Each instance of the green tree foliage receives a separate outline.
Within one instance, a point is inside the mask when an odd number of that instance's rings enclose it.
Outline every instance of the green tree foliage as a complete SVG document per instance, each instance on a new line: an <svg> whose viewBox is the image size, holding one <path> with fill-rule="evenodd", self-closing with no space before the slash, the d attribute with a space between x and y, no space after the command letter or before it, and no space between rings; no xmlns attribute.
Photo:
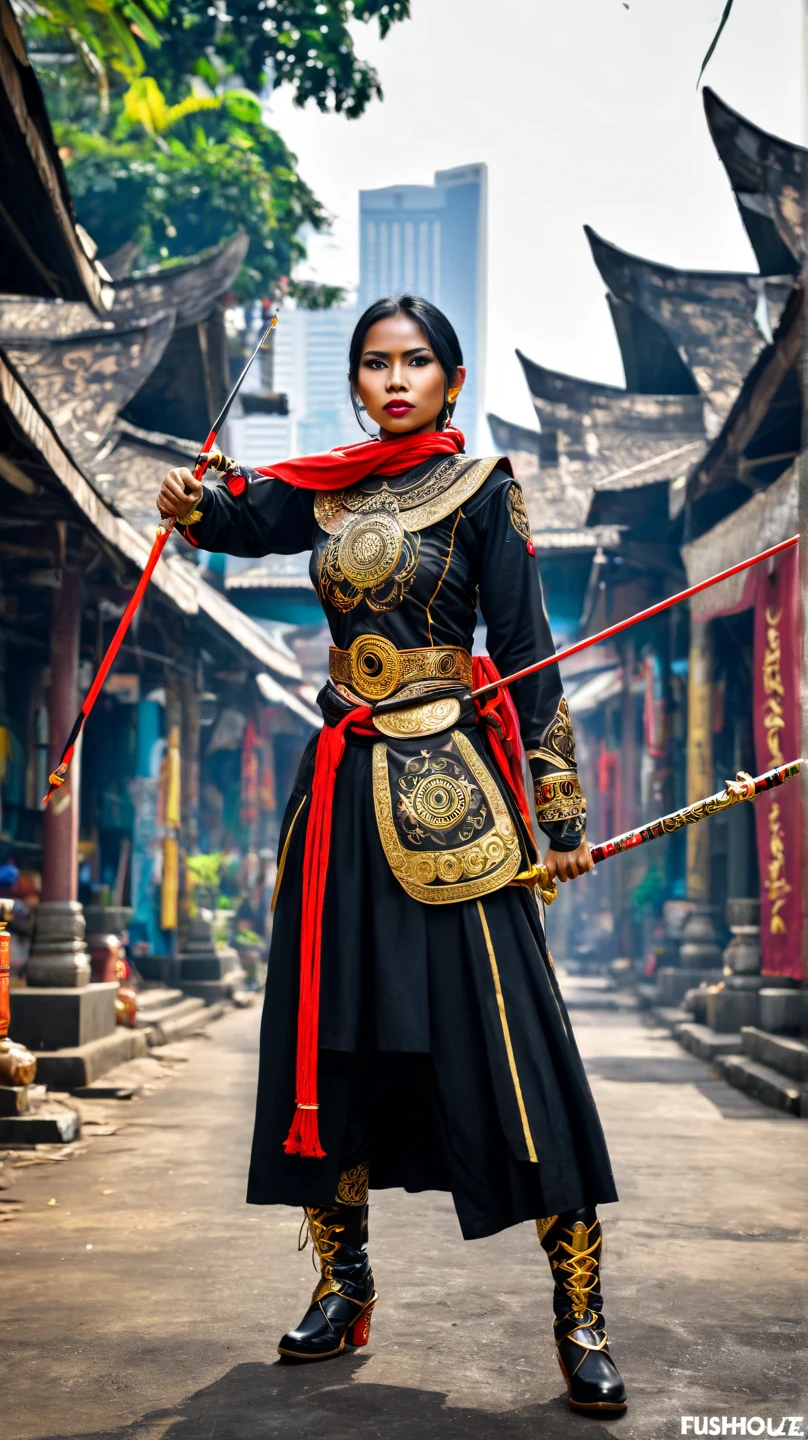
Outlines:
<svg viewBox="0 0 808 1440"><path fill-rule="evenodd" d="M382 35L409 14L409 0L229 0L131 0L20 0L30 50L44 89L79 217L104 255L135 239L146 263L184 258L244 228L250 237L250 249L236 289L245 297L276 291L306 254L299 234L303 225L326 229L330 218L298 173L296 159L277 132L266 126L260 96L284 84L292 87L296 104L316 103L320 109L357 116L382 92L376 72L356 55L349 25L353 21L376 22ZM288 287L306 305L329 304L340 296L338 288L291 282Z"/></svg>

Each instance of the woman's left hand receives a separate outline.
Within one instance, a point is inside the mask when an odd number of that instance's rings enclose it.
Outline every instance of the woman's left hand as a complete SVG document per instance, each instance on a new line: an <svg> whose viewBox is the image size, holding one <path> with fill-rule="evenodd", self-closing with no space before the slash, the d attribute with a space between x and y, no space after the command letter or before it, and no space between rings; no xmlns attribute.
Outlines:
<svg viewBox="0 0 808 1440"><path fill-rule="evenodd" d="M563 852L550 849L546 853L544 864L551 880L557 880L563 883L570 879L575 878L593 869L594 865L587 840L585 838L574 851Z"/></svg>

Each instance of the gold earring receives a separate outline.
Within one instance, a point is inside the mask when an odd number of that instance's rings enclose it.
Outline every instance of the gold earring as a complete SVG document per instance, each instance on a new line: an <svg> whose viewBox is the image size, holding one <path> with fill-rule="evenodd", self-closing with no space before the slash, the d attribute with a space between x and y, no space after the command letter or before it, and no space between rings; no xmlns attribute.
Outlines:
<svg viewBox="0 0 808 1440"><path fill-rule="evenodd" d="M449 389L447 393L447 399L450 404L454 404L459 396L462 387L457 386Z"/></svg>

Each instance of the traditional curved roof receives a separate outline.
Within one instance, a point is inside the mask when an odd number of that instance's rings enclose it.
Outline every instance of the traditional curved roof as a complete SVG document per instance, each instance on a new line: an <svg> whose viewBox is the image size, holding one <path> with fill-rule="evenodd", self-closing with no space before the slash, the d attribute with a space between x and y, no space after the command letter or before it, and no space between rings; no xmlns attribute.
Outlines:
<svg viewBox="0 0 808 1440"><path fill-rule="evenodd" d="M543 463L534 484L524 488L533 527L569 529L585 526L594 484L615 474L642 469L646 482L671 477L683 446L704 441L704 405L701 395L643 395L546 369L518 352L542 430L542 448L550 455L555 448L555 461Z"/></svg>
<svg viewBox="0 0 808 1440"><path fill-rule="evenodd" d="M509 454L512 450L539 457L541 444L541 432L515 424L491 413L487 417L496 448L502 448L503 453Z"/></svg>
<svg viewBox="0 0 808 1440"><path fill-rule="evenodd" d="M598 271L617 300L645 313L666 333L672 346L686 364L698 388L721 419L727 414L749 369L768 340L786 302L790 286L749 273L685 270L655 263L622 250L599 236L590 226L584 226Z"/></svg>
<svg viewBox="0 0 808 1440"><path fill-rule="evenodd" d="M698 393L698 388L691 372L664 327L651 315L637 305L625 302L612 293L607 293L607 300L621 353L627 390L634 393L679 395Z"/></svg>
<svg viewBox="0 0 808 1440"><path fill-rule="evenodd" d="M796 284L772 343L765 348L750 371L722 429L690 473L680 499L688 504L691 539L745 502L751 489L763 489L774 482L799 456L802 438L802 412L800 374L800 359L806 301L801 283Z"/></svg>
<svg viewBox="0 0 808 1440"><path fill-rule="evenodd" d="M116 283L113 313L117 316L144 316L151 311L177 307L177 329L198 323L208 316L216 300L230 288L247 254L250 239L242 230L215 248L186 260L166 266L154 266Z"/></svg>
<svg viewBox="0 0 808 1440"><path fill-rule="evenodd" d="M245 234L240 232L215 249L169 267L152 267L117 283L111 311L103 317L96 316L85 304L0 296L0 335L5 339L18 335L27 338L37 335L63 339L92 331L111 332L171 311L176 312L176 328L197 324L208 316L219 297L230 287L245 257L249 242Z"/></svg>
<svg viewBox="0 0 808 1440"><path fill-rule="evenodd" d="M517 350L542 430L563 429L566 439L565 449L582 448L582 459L594 460L602 450L597 434L613 431L628 436L644 437L652 447L664 440L666 449L671 435L687 438L703 435L703 404L699 395L649 395L634 393L622 388L570 376L562 372L550 370L532 361ZM614 464L609 470L621 469L620 464ZM626 464L638 462L626 459Z"/></svg>
<svg viewBox="0 0 808 1440"><path fill-rule="evenodd" d="M764 275L797 274L808 253L808 221L806 215L808 188L808 150L762 130L728 105L707 86L703 93L707 123L720 158L727 172L750 241Z"/></svg>
<svg viewBox="0 0 808 1440"><path fill-rule="evenodd" d="M622 388L569 375L563 372L549 369L531 360L517 348L516 354L523 369L534 404L544 401L569 408L572 413L590 407L598 397L607 402L612 399L624 398L626 393Z"/></svg>
<svg viewBox="0 0 808 1440"><path fill-rule="evenodd" d="M3 349L77 461L83 466L90 465L99 448L115 426L119 412L137 392L160 361L174 329L174 313L163 313L124 329L97 329L65 338L19 337L3 340Z"/></svg>
<svg viewBox="0 0 808 1440"><path fill-rule="evenodd" d="M9 0L0 0L0 163L0 191L4 200L0 225L0 273L4 290L32 296L60 296L70 300L85 301L100 312L108 307L107 276L94 262L95 246L77 222L64 170L60 161L42 92L27 54L22 35Z"/></svg>

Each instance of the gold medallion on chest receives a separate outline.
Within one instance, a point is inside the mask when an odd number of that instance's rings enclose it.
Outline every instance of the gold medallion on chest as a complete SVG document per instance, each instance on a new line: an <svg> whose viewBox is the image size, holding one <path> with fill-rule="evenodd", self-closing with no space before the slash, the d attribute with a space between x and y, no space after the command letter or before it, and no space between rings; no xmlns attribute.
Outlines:
<svg viewBox="0 0 808 1440"><path fill-rule="evenodd" d="M328 546L336 549L336 563L334 567L352 584L362 589L380 585L394 573L400 559L405 537L404 529L397 517L385 510L356 515L344 525L337 539Z"/></svg>

